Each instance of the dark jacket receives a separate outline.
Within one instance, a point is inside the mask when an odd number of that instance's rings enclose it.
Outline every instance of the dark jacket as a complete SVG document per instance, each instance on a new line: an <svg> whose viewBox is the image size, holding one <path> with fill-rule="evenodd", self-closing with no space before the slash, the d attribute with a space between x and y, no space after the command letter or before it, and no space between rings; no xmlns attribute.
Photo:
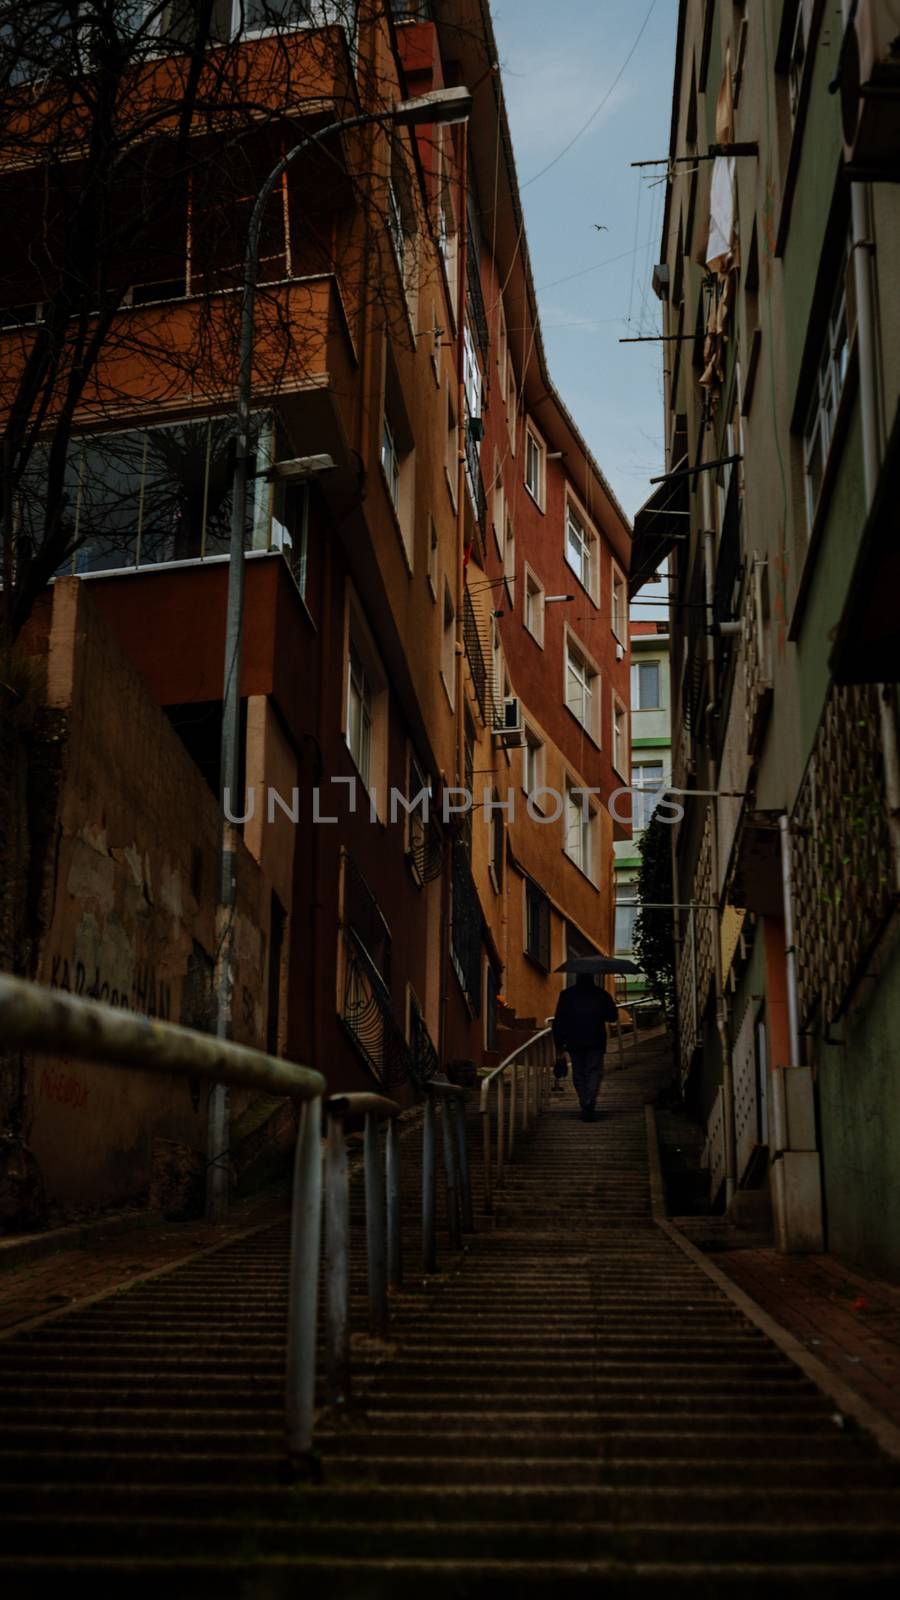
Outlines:
<svg viewBox="0 0 900 1600"><path fill-rule="evenodd" d="M560 994L552 1029L556 1049L574 1051L606 1049L606 1022L616 1022L618 1014L616 1004L609 993L595 984L587 985L577 983Z"/></svg>

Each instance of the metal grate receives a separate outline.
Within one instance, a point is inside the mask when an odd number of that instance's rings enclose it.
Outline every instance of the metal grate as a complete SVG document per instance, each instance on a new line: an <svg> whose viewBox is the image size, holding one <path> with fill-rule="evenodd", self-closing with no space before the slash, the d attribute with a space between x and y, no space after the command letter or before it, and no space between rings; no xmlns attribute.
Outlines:
<svg viewBox="0 0 900 1600"><path fill-rule="evenodd" d="M767 611L767 590L768 572L767 563L754 553L744 607L744 640L747 740L748 753L752 755L757 750L771 701L773 690L770 629Z"/></svg>
<svg viewBox="0 0 900 1600"><path fill-rule="evenodd" d="M478 254L472 230L470 228L467 251L467 305L469 322L477 340L483 364L487 366L489 347L489 331L487 313L481 284Z"/></svg>
<svg viewBox="0 0 900 1600"><path fill-rule="evenodd" d="M841 1017L871 949L896 902L896 868L891 845L880 734L880 706L875 685L831 688L792 818L792 851L794 876L798 978L801 1026L806 1027L817 1010L827 1025Z"/></svg>

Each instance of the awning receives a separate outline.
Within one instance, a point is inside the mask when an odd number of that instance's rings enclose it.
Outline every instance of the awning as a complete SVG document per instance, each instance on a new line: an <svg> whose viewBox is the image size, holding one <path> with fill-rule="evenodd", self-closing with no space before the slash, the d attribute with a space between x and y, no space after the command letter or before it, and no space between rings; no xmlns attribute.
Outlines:
<svg viewBox="0 0 900 1600"><path fill-rule="evenodd" d="M629 596L632 600L642 587L651 580L661 564L671 552L679 538L686 538L689 533L689 476L681 475L662 482L635 516L633 533L629 585Z"/></svg>
<svg viewBox="0 0 900 1600"><path fill-rule="evenodd" d="M892 683L900 682L900 624L898 620L897 597L900 592L900 543L897 506L900 501L900 411L898 407L872 508L861 541L830 664L837 684Z"/></svg>

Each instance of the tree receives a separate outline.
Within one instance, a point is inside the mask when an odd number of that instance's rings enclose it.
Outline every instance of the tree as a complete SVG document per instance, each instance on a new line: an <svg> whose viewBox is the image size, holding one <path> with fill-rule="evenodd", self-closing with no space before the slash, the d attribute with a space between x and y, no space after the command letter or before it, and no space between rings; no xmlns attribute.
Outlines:
<svg viewBox="0 0 900 1600"><path fill-rule="evenodd" d="M392 28L393 0L75 0L70 4L0 0L0 204L17 225L8 232L0 274L0 438L3 603L0 612L0 651L16 639L49 579L77 555L81 571L125 563L110 559L128 540L131 560L177 559L226 546L239 281L249 211L263 177L304 131L360 109L384 110L397 95L397 65L390 50L360 49L360 28ZM371 304L405 331L406 293L393 256L403 256L402 274L417 269L414 241L433 231L418 153L407 137L368 131L344 152L336 145L313 149L287 175L265 218L257 321L264 393L271 400L288 374L295 389L311 358L311 315L298 287L289 307L284 287L341 269L342 314L358 319Z"/></svg>
<svg viewBox="0 0 900 1600"><path fill-rule="evenodd" d="M673 900L673 880L670 830L656 813L644 833L640 845L642 862L638 880L638 896L640 903L634 931L634 948L635 958L646 975L651 990L667 1013L673 1012L675 1000L675 956L673 911L669 909L652 909L657 906L670 907Z"/></svg>

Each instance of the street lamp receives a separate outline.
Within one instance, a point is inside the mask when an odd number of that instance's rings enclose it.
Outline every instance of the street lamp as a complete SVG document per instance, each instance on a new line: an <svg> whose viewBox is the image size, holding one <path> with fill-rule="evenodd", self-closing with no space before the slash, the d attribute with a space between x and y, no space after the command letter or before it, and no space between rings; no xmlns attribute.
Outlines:
<svg viewBox="0 0 900 1600"><path fill-rule="evenodd" d="M239 825L229 820L238 788L240 765L240 683L244 582L244 533L250 465L250 417L255 306L261 226L266 204L285 170L301 153L337 133L380 123L391 126L448 125L468 120L473 98L467 89L459 87L434 91L379 112L366 112L338 120L304 137L277 162L258 192L249 222L242 287L237 394L237 433L232 492L221 749L222 824L216 930L216 1032L221 1039L229 1036L232 1013L234 920L236 905L236 861ZM229 1183L229 1113L227 1087L217 1084L209 1095L207 1217L214 1222L223 1220L227 1210ZM306 474L328 469L330 458L321 458ZM303 458L304 466L317 458Z"/></svg>

